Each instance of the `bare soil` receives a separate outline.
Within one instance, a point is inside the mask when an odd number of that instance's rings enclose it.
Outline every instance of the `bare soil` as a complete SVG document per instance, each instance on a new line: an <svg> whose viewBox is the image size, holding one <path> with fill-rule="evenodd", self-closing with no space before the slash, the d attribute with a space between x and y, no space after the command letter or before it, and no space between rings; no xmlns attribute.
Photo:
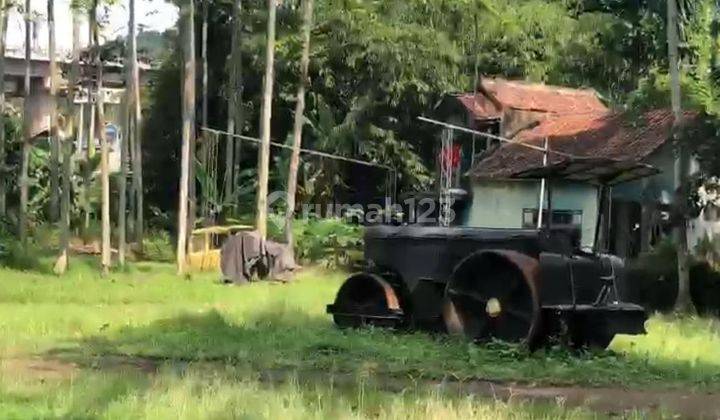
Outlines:
<svg viewBox="0 0 720 420"><path fill-rule="evenodd" d="M498 382L482 380L461 381L449 378L441 380L415 380L382 375L374 375L366 381L368 385L387 392L401 392L409 388L423 388L438 391L446 395L467 396L471 395L506 401L542 402L558 404L568 407L584 407L606 415L619 416L634 410L644 411L649 414L660 414L686 418L720 419L720 393L706 393L684 390L644 390L615 387L546 386ZM172 360L119 356L101 356L80 364L62 359L32 358L18 358L0 359L0 373L27 376L44 380L70 379L83 369L104 370L137 370L149 375L155 374L161 365L173 364ZM258 376L259 381L271 384L284 383L292 379L302 384L331 384L335 387L356 387L359 379L352 374L315 371L263 370ZM217 362L205 362L210 370Z"/></svg>

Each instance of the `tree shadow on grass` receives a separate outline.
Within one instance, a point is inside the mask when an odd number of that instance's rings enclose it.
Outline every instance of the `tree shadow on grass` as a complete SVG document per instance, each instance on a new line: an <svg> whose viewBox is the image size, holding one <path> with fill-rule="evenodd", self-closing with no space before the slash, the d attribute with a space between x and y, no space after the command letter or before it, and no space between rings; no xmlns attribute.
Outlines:
<svg viewBox="0 0 720 420"><path fill-rule="evenodd" d="M517 346L497 342L478 345L450 337L372 329L352 330L338 330L326 316L309 314L298 309L281 307L261 311L239 322L215 310L186 314L156 321L144 326L128 326L114 332L81 340L69 349L50 350L47 356L90 367L105 363L113 357L123 360L148 361L158 364L181 365L189 363L212 362L237 366L259 373L271 370L330 372L426 379L474 380L479 379L560 385L608 385L651 386L661 388L685 386L717 390L720 380L720 366L704 363L651 359L634 354L624 355L611 352L575 353L557 348L530 353Z"/></svg>
<svg viewBox="0 0 720 420"><path fill-rule="evenodd" d="M77 341L73 347L49 351L44 356L73 363L85 371L109 374L118 381L91 387L86 402L76 402L72 408L74 414L96 411L131 393L143 398L147 393L158 393L157 389L147 390L149 378L161 378L161 388L174 387L189 378L204 384L220 379L229 389L246 386L285 390L290 383L293 392L310 401L319 394L332 395L352 407L365 385L383 393L402 394L405 390L434 389L451 383L452 395L479 395L485 398L494 396L497 387L510 382L524 383L526 388L541 386L567 386L591 394L594 387L630 386L639 389L697 387L718 390L720 367L712 364L689 364L670 360L651 360L635 355L622 355L611 352L579 354L556 348L529 353L516 346L496 342L478 345L454 338L369 329L359 330L337 330L327 317L283 306L262 311L240 320L215 310L185 314L139 326L128 326L113 332ZM134 388L123 385L128 371L133 371L146 378L146 382L139 380ZM547 394L539 393L528 398L547 404Z"/></svg>

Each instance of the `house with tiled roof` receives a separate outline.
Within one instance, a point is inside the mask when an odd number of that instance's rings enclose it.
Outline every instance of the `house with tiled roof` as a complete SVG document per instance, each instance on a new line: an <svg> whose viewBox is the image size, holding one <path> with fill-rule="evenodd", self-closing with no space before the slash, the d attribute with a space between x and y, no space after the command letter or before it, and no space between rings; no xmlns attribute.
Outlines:
<svg viewBox="0 0 720 420"><path fill-rule="evenodd" d="M661 204L673 199L675 173L673 147L671 140L672 112L662 109L634 115L611 111L595 91L495 79L481 79L476 93L451 95L437 109L444 121L501 136L517 142L542 148L546 141L550 149L574 156L600 158L647 163L661 170L657 175L613 187L610 238L606 239L611 251L622 256L634 255L660 237L667 228L662 222ZM535 228L539 214L540 181L517 179L519 173L543 165L543 152L513 143L503 143L453 132L454 140L462 146L463 162L458 171L465 175L456 177L456 186L468 191L466 210L456 222L467 226L509 228ZM565 180L553 183L553 215L544 214L544 219L552 218L552 225L577 229L582 246L591 247L595 242L599 197L598 186L591 183ZM549 154L548 164L557 163L568 158L555 154ZM684 121L689 122L698 116L693 113L685 113ZM700 232L690 232L691 238L700 236Z"/></svg>

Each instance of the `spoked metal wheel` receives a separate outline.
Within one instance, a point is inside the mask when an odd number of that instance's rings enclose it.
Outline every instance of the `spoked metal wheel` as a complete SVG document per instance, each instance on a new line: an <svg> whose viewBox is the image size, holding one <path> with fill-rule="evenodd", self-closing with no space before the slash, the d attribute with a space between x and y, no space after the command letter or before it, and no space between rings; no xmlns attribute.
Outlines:
<svg viewBox="0 0 720 420"><path fill-rule="evenodd" d="M367 273L358 273L347 279L338 292L334 304L328 306L328 312L332 314L335 324L342 328L357 327L368 325L387 327L395 327L401 324L404 317L397 297L391 285L379 276Z"/></svg>
<svg viewBox="0 0 720 420"><path fill-rule="evenodd" d="M498 250L480 252L470 255L457 266L447 287L443 311L443 316L448 333L463 334L474 340L484 341L494 338L510 342L523 342L533 347L541 337L541 313L537 283L539 264L537 260L526 255L513 251Z"/></svg>

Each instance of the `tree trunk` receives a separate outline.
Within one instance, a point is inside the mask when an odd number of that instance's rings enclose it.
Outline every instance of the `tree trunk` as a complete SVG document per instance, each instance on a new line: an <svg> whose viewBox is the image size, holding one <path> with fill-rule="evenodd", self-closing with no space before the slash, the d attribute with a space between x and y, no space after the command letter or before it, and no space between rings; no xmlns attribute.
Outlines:
<svg viewBox="0 0 720 420"><path fill-rule="evenodd" d="M47 0L48 44L49 65L50 77L50 88L49 86L51 104L50 113L50 125L49 129L50 137L50 217L50 221L57 221L59 218L59 201L60 179L59 161L60 159L60 142L56 131L57 113L57 72L55 32L54 0Z"/></svg>
<svg viewBox="0 0 720 420"><path fill-rule="evenodd" d="M258 151L258 187L256 201L256 228L260 234L263 241L267 236L267 203L270 153L271 120L274 74L275 26L276 20L276 0L268 0L267 40L265 64L266 64L263 90L263 95L261 121L261 145Z"/></svg>
<svg viewBox="0 0 720 420"><path fill-rule="evenodd" d="M127 159L132 128L131 117L134 113L134 93L132 90L133 80L132 53L133 45L135 38L135 0L129 0L129 13L127 43L127 52L125 64L125 94L122 115L122 124L124 136L120 145L121 149L121 156L120 160L121 170L119 181L118 229L118 260L120 267L125 265L126 242L127 226L127 187L128 165Z"/></svg>
<svg viewBox="0 0 720 420"><path fill-rule="evenodd" d="M21 161L21 165L19 177L20 197L20 205L18 221L19 237L23 247L27 247L27 218L29 186L28 172L29 158L31 143L31 129L32 125L30 105L29 101L31 93L31 41L30 0L25 0L25 57L23 121L23 139Z"/></svg>
<svg viewBox="0 0 720 420"><path fill-rule="evenodd" d="M183 56L184 60L182 90L182 138L181 171L179 193L177 260L178 273L183 275L186 271L186 255L188 223L188 197L190 166L190 150L194 133L195 99L195 62L194 9L193 0L184 0L181 5L180 15L181 21L181 33L183 37Z"/></svg>
<svg viewBox="0 0 720 420"><path fill-rule="evenodd" d="M136 29L132 34L131 38L130 53L131 55L130 64L132 68L132 90L134 98L133 119L132 123L135 154L133 161L133 189L135 193L135 219L134 223L135 233L135 239L139 253L143 253L144 223L144 203L142 159L142 114L139 75L139 70L137 60L137 33Z"/></svg>
<svg viewBox="0 0 720 420"><path fill-rule="evenodd" d="M305 93L308 82L309 59L310 45L310 34L312 26L313 6L313 0L304 0L303 16L303 48L301 60L301 77L298 85L297 100L294 119L293 146L288 176L287 193L287 205L285 223L285 238L291 253L294 255L294 243L292 227L294 216L296 198L297 182L297 176L304 121L305 99Z"/></svg>
<svg viewBox="0 0 720 420"><path fill-rule="evenodd" d="M208 127L208 80L209 82L208 69L207 44L208 38L208 0L204 0L202 4L202 23L201 46L202 76L202 83L201 123L203 127ZM201 135L201 145L200 162L204 170L207 171L208 165L208 136L203 132ZM200 213L203 218L205 223L207 224L210 213L208 210L208 192L204 188L201 192L202 196Z"/></svg>
<svg viewBox="0 0 720 420"><path fill-rule="evenodd" d="M677 127L682 118L680 80L680 59L678 51L677 5L675 0L667 0L667 24L668 54L670 66L671 86L671 102L673 114L673 137L676 142L679 140L677 136ZM694 312L694 307L690 294L689 257L687 239L687 222L685 218L686 213L683 209L681 221L675 230L678 270L678 293L675 305L675 311L681 313ZM688 176L687 172L689 168L687 149L684 145L677 143L675 170L676 205L680 206L684 200L686 192L684 186Z"/></svg>
<svg viewBox="0 0 720 420"><path fill-rule="evenodd" d="M72 152L75 136L80 137L78 120L82 120L76 110L74 104L74 89L78 82L80 71L80 65L79 61L80 55L80 21L77 13L73 9L72 14L72 63L62 120L66 125L60 128L61 133L62 161L62 188L60 226L60 245L59 256L54 268L55 274L62 275L67 270L69 263L70 224L71 204ZM77 142L81 145L81 139Z"/></svg>
<svg viewBox="0 0 720 420"><path fill-rule="evenodd" d="M196 121L193 119L190 141L190 148L188 180L188 194L189 198L188 203L188 224L187 231L188 239L187 246L189 251L192 251L192 244L191 239L197 215L197 211L196 170L197 141L196 130ZM196 83L195 74L196 76L196 69L193 73L194 77L192 83ZM195 42L193 42L193 48L195 48ZM193 112L196 112L195 107Z"/></svg>
<svg viewBox="0 0 720 420"><path fill-rule="evenodd" d="M244 131L244 109L243 105L244 87L242 60L242 0L235 0L233 12L236 16L232 36L234 37L232 53L232 73L234 80L233 98L234 104L232 118L233 118L234 132L242 135ZM234 139L233 163L232 190L239 191L241 181L240 176L242 156L242 141L238 138Z"/></svg>
<svg viewBox="0 0 720 420"><path fill-rule="evenodd" d="M6 158L5 118L5 88L4 77L0 77L0 217L4 217L7 211L6 198L6 179L9 174L6 170L7 163ZM0 74L5 75L5 42L7 30L9 7L6 0L0 0Z"/></svg>
<svg viewBox="0 0 720 420"><path fill-rule="evenodd" d="M231 134L237 133L242 134L243 130L242 116L242 99L243 95L241 43L242 35L242 0L234 0L233 5L232 18L231 51L229 63L229 70L230 74L229 81L227 112L227 132ZM230 199L236 190L239 178L240 150L241 142L230 135L226 138L225 158L224 200Z"/></svg>
<svg viewBox="0 0 720 420"><path fill-rule="evenodd" d="M96 126L96 135L100 140L101 153L100 170L102 195L101 200L102 243L101 247L102 257L102 269L103 275L109 274L111 263L111 237L110 214L109 158L109 148L105 131L104 105L103 82L103 67L100 54L99 31L97 20L97 12L98 0L94 0L92 6L90 22L93 34L93 53L96 69L96 81L97 85L96 100L97 117Z"/></svg>
<svg viewBox="0 0 720 420"><path fill-rule="evenodd" d="M91 184L93 175L93 169L90 164L95 154L95 114L92 101L94 94L93 90L94 88L88 71L85 75L85 85L87 92L87 102L83 107L84 117L87 128L85 136L86 145L85 156L85 160L86 164L83 171L83 214L84 218L83 227L83 238L86 242L89 238L91 206L90 201ZM92 52L93 46L93 28L92 23L93 14L89 12L88 17L89 21L88 30L88 50ZM89 64L86 68L90 68Z"/></svg>

